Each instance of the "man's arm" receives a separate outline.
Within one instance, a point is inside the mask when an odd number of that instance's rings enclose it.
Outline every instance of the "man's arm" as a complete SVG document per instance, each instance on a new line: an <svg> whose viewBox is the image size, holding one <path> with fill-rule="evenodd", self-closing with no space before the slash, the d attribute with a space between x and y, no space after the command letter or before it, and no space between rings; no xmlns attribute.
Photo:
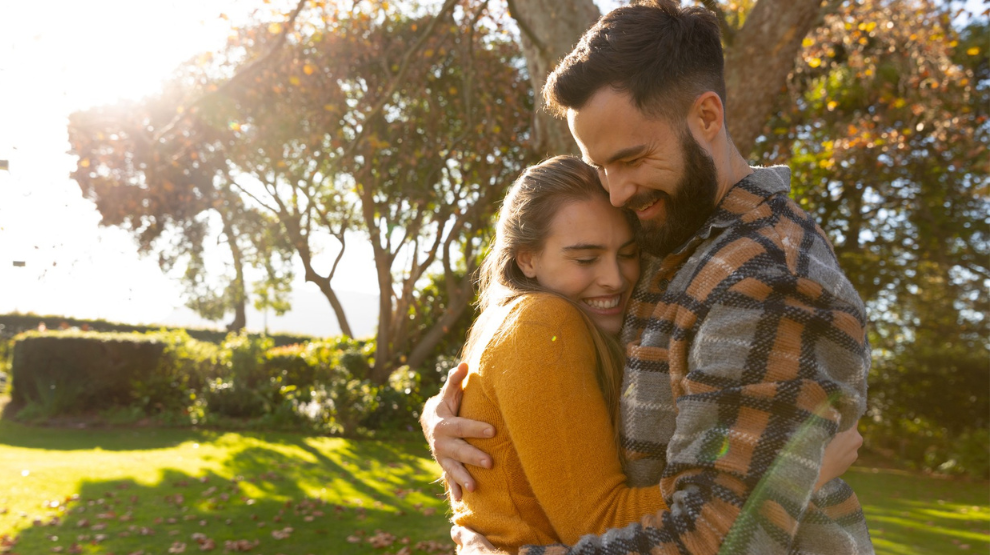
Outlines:
<svg viewBox="0 0 990 555"><path fill-rule="evenodd" d="M458 417L457 415L463 393L463 382L468 373L468 365L462 362L455 370L451 371L440 392L425 403L420 420L423 431L435 460L442 466L451 496L455 500L461 500L461 486L468 491L474 491L475 483L464 464L470 464L491 469L492 461L490 456L469 444L463 438L489 438L494 436L495 430L490 424Z"/></svg>
<svg viewBox="0 0 990 555"><path fill-rule="evenodd" d="M825 446L839 429L853 426L865 401L865 374L870 362L863 311L794 276L783 276L783 283L773 283L773 278L740 280L723 292L695 328L690 349L679 348L676 334L669 348L643 354L657 360L678 356L687 357L687 375L670 375L678 411L676 431L667 451L670 457L660 486L671 509L645 517L642 522L598 536L587 536L567 552L586 554L649 554L787 553L795 543L798 526L809 507L819 476ZM857 546L870 546L865 529L847 529L835 508L843 505L838 496L852 499L850 510L860 510L849 488L828 488L831 514L815 513L822 543L812 553L857 553ZM563 552L560 546L528 547L529 554Z"/></svg>

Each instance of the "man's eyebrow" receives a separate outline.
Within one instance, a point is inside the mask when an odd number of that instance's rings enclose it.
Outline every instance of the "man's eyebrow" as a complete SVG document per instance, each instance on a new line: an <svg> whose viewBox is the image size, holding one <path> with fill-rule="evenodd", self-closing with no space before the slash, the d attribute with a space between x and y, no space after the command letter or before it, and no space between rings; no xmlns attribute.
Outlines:
<svg viewBox="0 0 990 555"><path fill-rule="evenodd" d="M640 154L647 149L647 145L645 144L638 145L625 148L615 153L607 160L606 164L611 164L617 161Z"/></svg>

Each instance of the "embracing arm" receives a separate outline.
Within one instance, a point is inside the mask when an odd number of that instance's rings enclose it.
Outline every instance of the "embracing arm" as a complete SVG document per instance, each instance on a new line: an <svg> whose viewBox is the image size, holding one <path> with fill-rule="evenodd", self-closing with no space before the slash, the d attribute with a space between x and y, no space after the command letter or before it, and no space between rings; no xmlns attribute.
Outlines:
<svg viewBox="0 0 990 555"><path fill-rule="evenodd" d="M840 428L853 427L865 402L865 375L870 363L861 308L831 297L815 284L799 279L776 285L745 278L723 292L698 324L688 356L687 375L670 376L678 408L675 434L668 448L669 460L660 485L671 507L630 526L596 537L586 537L569 551L584 554L648 553L652 554L787 553L796 543L798 525L811 505L825 446ZM855 546L870 545L865 529L845 527L843 510L859 511L853 492L836 480L825 494L831 506L815 513L823 543L853 547L830 552L828 545L819 545L815 553L857 552ZM632 354L659 360L668 355L666 350L637 347ZM529 554L566 551L561 546L528 547Z"/></svg>
<svg viewBox="0 0 990 555"><path fill-rule="evenodd" d="M450 372L447 379L439 393L425 402L420 420L424 435L435 459L441 466L453 500L461 500L461 487L468 491L474 491L476 485L464 464L469 464L491 469L492 461L490 456L466 442L464 438L489 438L495 436L495 430L490 424L463 418L457 416L463 392L462 383L468 374L468 366L463 362Z"/></svg>
<svg viewBox="0 0 990 555"><path fill-rule="evenodd" d="M577 308L566 301L552 297L522 308L507 340L501 341L489 354L493 371L486 375L488 394L497 400L505 425L528 482L557 535L565 542L575 542L584 534L599 533L611 527L623 526L664 508L659 487L628 488L619 460L618 451L606 404L596 378L596 358L590 334Z"/></svg>

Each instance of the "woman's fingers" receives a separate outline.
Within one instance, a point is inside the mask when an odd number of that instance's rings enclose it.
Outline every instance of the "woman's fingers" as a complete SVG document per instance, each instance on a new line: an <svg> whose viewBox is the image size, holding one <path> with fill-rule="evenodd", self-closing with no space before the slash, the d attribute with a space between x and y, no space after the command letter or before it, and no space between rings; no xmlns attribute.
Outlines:
<svg viewBox="0 0 990 555"><path fill-rule="evenodd" d="M819 475L819 480L816 486L816 490L826 483L844 474L848 469L858 458L858 449L863 445L863 439L856 426L836 434L826 447Z"/></svg>

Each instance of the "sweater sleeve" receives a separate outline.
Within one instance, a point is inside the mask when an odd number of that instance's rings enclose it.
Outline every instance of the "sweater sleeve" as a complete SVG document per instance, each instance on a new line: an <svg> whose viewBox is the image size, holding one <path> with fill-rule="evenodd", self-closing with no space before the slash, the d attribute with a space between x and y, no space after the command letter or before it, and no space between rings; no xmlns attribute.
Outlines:
<svg viewBox="0 0 990 555"><path fill-rule="evenodd" d="M596 378L596 357L590 333L578 309L565 300L547 295L541 295L519 307L502 337L488 354L492 372L489 395L496 399L527 479L538 501L561 540L573 544L583 535L629 524L665 507L659 487L627 488L606 406Z"/></svg>

